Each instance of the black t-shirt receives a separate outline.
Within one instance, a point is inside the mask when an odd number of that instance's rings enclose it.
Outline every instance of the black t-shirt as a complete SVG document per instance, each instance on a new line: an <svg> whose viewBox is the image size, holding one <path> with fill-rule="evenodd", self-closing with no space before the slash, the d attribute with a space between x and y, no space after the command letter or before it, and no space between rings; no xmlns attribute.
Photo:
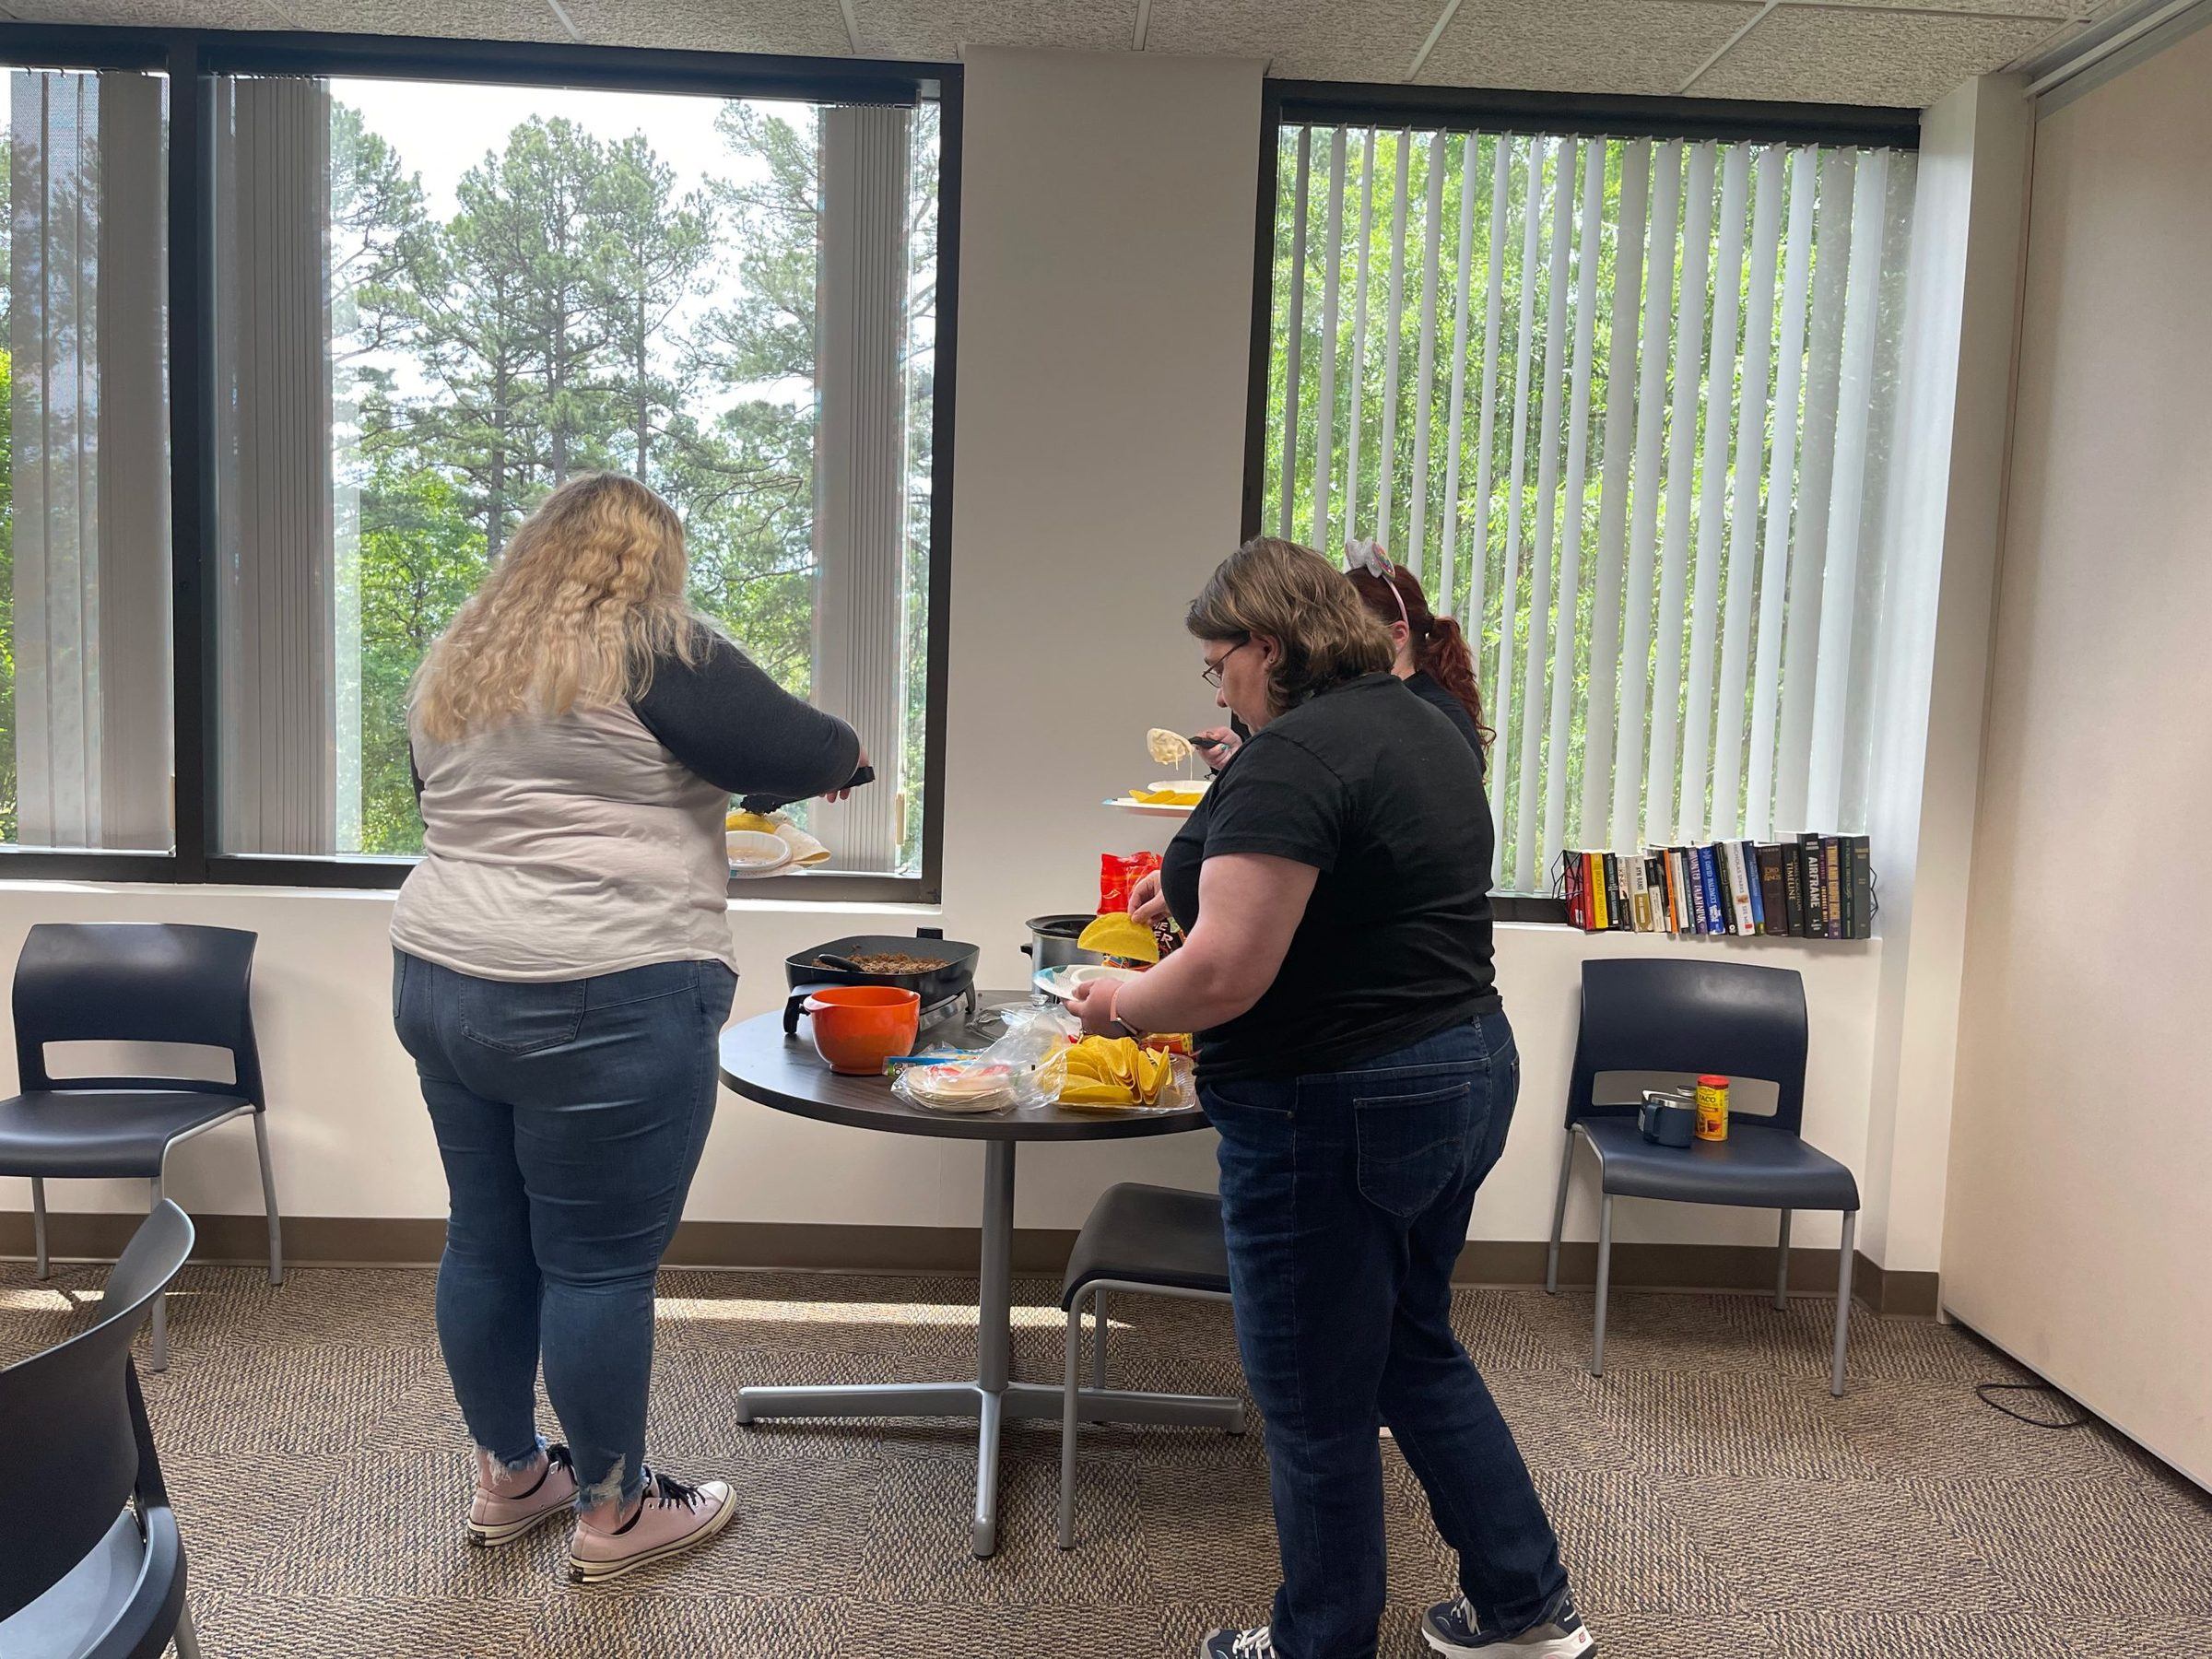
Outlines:
<svg viewBox="0 0 2212 1659"><path fill-rule="evenodd" d="M1200 1036L1199 1076L1210 1082L1340 1071L1495 1010L1490 889L1494 836L1477 759L1453 724L1390 674L1377 672L1315 697L1268 724L1233 756L1163 855L1163 895L1186 932L1198 921L1200 866L1206 857L1241 853L1286 857L1320 872L1275 982L1249 1012Z"/></svg>
<svg viewBox="0 0 2212 1659"><path fill-rule="evenodd" d="M1441 682L1425 671L1418 671L1405 680L1407 688L1445 714L1459 731L1482 765L1487 780L1487 759L1479 729L1464 702Z"/></svg>

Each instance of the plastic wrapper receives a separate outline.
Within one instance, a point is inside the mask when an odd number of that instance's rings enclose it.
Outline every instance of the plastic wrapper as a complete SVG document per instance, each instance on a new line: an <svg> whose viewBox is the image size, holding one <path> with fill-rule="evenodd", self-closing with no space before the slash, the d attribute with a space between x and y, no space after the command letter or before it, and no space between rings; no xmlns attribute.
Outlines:
<svg viewBox="0 0 2212 1659"><path fill-rule="evenodd" d="M1048 1091L1041 1077L1047 1062L1080 1033L1079 1023L1061 1006L1008 1008L1002 1013L1005 1033L986 1048L955 1059L904 1067L893 1081L892 1091L899 1099L923 1109L962 1114L985 1114L1056 1100L1057 1083Z"/></svg>
<svg viewBox="0 0 2212 1659"><path fill-rule="evenodd" d="M1194 1109L1198 1105L1192 1057L1162 1049L1148 1049L1123 1056L1135 1066L1122 1077L1127 1094L1111 1085L1100 1087L1096 1066L1076 1066L1073 1049L1065 1045L1045 1060L1038 1080L1044 1096L1065 1110L1115 1115L1169 1112ZM1149 1101L1141 1098L1144 1076L1157 1080L1157 1088ZM1137 1051L1137 1044L1124 1040L1103 1040L1108 1047Z"/></svg>

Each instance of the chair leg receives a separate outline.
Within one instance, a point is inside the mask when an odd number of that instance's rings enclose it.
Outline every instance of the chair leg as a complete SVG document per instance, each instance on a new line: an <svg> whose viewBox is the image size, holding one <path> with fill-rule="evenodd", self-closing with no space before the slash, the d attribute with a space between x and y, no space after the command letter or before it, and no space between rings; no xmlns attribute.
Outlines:
<svg viewBox="0 0 2212 1659"><path fill-rule="evenodd" d="M1107 1384L1109 1326L1105 1293L1100 1289L1092 1291L1091 1316L1093 1351L1092 1365L1092 1387L1103 1391Z"/></svg>
<svg viewBox="0 0 2212 1659"><path fill-rule="evenodd" d="M284 1274L280 1215L275 1185L265 1110L255 1110L253 1116L267 1224L269 1246L268 1281L273 1285L282 1285Z"/></svg>
<svg viewBox="0 0 2212 1659"><path fill-rule="evenodd" d="M33 1176L30 1180L33 1211L35 1273L37 1279L44 1280L51 1277L51 1265L49 1256L44 1183L42 1178Z"/></svg>
<svg viewBox="0 0 2212 1659"><path fill-rule="evenodd" d="M1845 1391L1845 1370L1852 1294L1856 1212L1852 1210L1843 1215L1839 1262L1839 1277L1830 1395L1841 1398Z"/></svg>
<svg viewBox="0 0 2212 1659"><path fill-rule="evenodd" d="M1558 1267L1565 1212L1567 1207L1575 1145L1575 1131L1570 1124L1562 1155L1547 1254L1545 1289L1547 1294L1558 1294Z"/></svg>
<svg viewBox="0 0 2212 1659"><path fill-rule="evenodd" d="M1786 1310L1789 1278L1789 1257L1792 1220L1792 1212L1785 1207L1780 1213L1777 1278L1774 1306L1779 1310Z"/></svg>
<svg viewBox="0 0 2212 1659"><path fill-rule="evenodd" d="M166 1371L168 1360L168 1338L166 1314L166 1288L155 1297L152 1312L150 1334L150 1370L156 1372ZM151 1208L159 1208L163 1199L163 1181L158 1177L151 1182Z"/></svg>
<svg viewBox="0 0 2212 1659"><path fill-rule="evenodd" d="M1593 1375L1602 1376L1608 1292L1613 1196L1607 1194L1601 1197L1600 1227L1596 1272L1595 1308L1591 1371Z"/></svg>
<svg viewBox="0 0 2212 1659"><path fill-rule="evenodd" d="M192 1615L188 1599L181 1604L178 1624L174 1632L174 1641L179 1659L202 1659L196 1627Z"/></svg>
<svg viewBox="0 0 2212 1659"><path fill-rule="evenodd" d="M1065 1338L1059 1506L1057 1540L1059 1548L1065 1550L1074 1547L1074 1521L1079 1357L1081 1343L1082 1296L1079 1292L1068 1309Z"/></svg>

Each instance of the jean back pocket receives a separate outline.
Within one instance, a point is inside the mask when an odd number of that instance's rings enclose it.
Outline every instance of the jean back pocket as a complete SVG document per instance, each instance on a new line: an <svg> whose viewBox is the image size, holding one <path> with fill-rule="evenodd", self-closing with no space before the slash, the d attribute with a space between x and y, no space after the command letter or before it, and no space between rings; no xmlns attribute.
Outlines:
<svg viewBox="0 0 2212 1659"><path fill-rule="evenodd" d="M1418 1215L1445 1193L1464 1167L1473 1086L1465 1078L1441 1085L1431 1078L1407 1080L1403 1093L1355 1097L1358 1183L1363 1197L1386 1212L1404 1219Z"/></svg>
<svg viewBox="0 0 2212 1659"><path fill-rule="evenodd" d="M512 1056L534 1054L575 1041L585 1012L587 982L500 982L458 975L460 985L457 1001L463 1032L471 1041Z"/></svg>

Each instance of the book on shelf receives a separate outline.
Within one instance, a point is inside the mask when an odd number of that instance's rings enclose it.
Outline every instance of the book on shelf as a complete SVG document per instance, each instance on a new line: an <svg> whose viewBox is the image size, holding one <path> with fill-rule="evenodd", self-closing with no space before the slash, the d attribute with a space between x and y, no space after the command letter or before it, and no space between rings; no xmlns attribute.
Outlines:
<svg viewBox="0 0 2212 1659"><path fill-rule="evenodd" d="M1775 841L1726 840L1699 844L1645 848L1638 852L1565 850L1559 855L1558 886L1571 924L1586 932L1620 931L1687 936L1720 935L1848 939L1869 938L1878 900L1868 836L1807 832Z"/></svg>

